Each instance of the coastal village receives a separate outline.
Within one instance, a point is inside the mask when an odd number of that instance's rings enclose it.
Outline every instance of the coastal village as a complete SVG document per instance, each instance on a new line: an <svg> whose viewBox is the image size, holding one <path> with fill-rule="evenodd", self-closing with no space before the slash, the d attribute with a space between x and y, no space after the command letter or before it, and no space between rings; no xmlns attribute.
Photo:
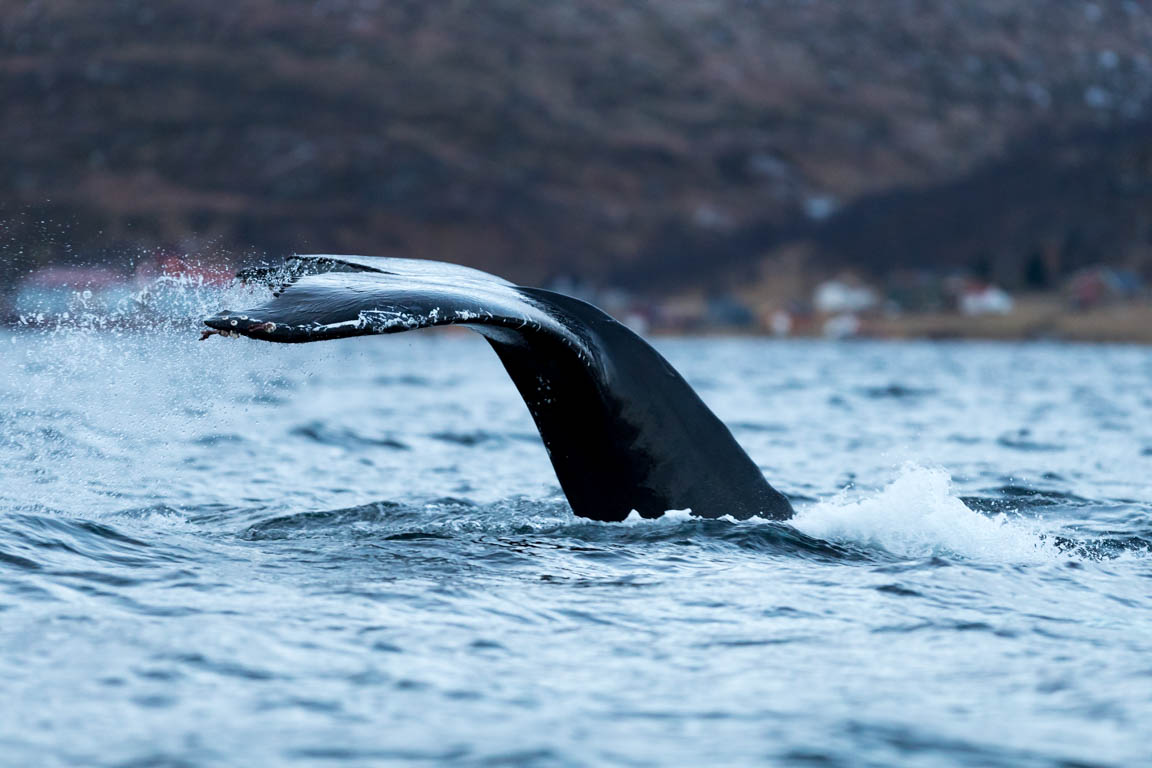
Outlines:
<svg viewBox="0 0 1152 768"><path fill-rule="evenodd" d="M1042 339L1076 341L1152 343L1152 293L1138 272L1103 265L1075 271L1051 291L1011 291L992 281L958 271L899 270L877 280L852 269L821 274L777 258L768 260L741 286L684 293L649 295L561 275L545 283L548 288L590 301L643 335L741 335L841 339ZM100 267L49 266L31 272L6 296L0 296L0 318L15 327L60 324L89 311L129 322L171 312L154 286L161 284L198 287L225 286L233 279L235 267L219 263L205 264L189 256L168 253L139 260L131 274Z"/></svg>
<svg viewBox="0 0 1152 768"><path fill-rule="evenodd" d="M583 296L639 331L654 334L705 334L726 333L830 339L1014 339L1152 343L1152 297L1144 280L1136 272L1101 266L1076 271L1054 290L1012 292L996 283L963 273L926 270L896 272L879 281L850 270L827 275L796 274L785 280L777 273L766 274L740 288L647 300L619 289L595 290L565 281L554 287Z"/></svg>
<svg viewBox="0 0 1152 768"><path fill-rule="evenodd" d="M0 69L8 118L0 126L0 311L10 318L65 311L74 292L113 297L137 293L163 273L224 280L238 266L296 251L394 255L464 263L523 284L571 289L649 333L733 333L846 338L966 337L1152 340L1145 282L1152 277L1152 14L1147 3L1124 0L974 0L964 3L718 2L700 3L501 3L489 14L468 3L250 0L239 4L127 1L112 3L32 3L0 24L7 64Z"/></svg>

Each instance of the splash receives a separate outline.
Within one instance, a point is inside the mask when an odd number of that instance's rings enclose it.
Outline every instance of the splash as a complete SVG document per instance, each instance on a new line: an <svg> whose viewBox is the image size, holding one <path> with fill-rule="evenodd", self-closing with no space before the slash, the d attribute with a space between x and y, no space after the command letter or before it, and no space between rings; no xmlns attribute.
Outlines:
<svg viewBox="0 0 1152 768"><path fill-rule="evenodd" d="M223 277L219 269L212 273L193 260L184 265L189 271L174 271L119 281L110 280L105 284L89 288L82 280L71 287L65 283L38 290L34 286L20 293L14 303L14 315L8 324L12 329L46 332L59 335L91 332L158 331L186 331L191 328L199 328L203 317L216 309L223 300L250 298L259 289Z"/></svg>
<svg viewBox="0 0 1152 768"><path fill-rule="evenodd" d="M881 491L862 498L849 498L846 493L799 511L792 525L807 535L834 542L882 549L901 557L959 556L963 558L1004 562L1038 562L1051 561L1061 556L1057 547L1043 534L1026 526L1020 519L1004 514L984 515L967 507L954 492L949 474L941 469L910 465L904 466L899 475Z"/></svg>
<svg viewBox="0 0 1152 768"><path fill-rule="evenodd" d="M617 526L641 526L657 524L693 522L699 521L703 519L692 514L691 509L671 509L664 512L662 516L655 518L643 518L637 510L632 510L624 520L619 522L610 522L590 521L600 525ZM734 522L738 522L730 516L723 516L718 519Z"/></svg>

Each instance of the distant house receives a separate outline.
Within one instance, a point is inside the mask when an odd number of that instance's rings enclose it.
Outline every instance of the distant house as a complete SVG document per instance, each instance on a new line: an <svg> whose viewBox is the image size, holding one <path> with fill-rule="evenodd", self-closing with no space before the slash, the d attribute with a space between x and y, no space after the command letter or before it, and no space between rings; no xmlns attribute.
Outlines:
<svg viewBox="0 0 1152 768"><path fill-rule="evenodd" d="M1120 301L1135 299L1144 294L1145 287L1139 275L1133 272L1104 266L1097 266L1078 271L1069 278L1065 285L1064 292L1070 304L1076 309L1088 309Z"/></svg>
<svg viewBox="0 0 1152 768"><path fill-rule="evenodd" d="M854 314L847 313L830 316L825 322L822 330L825 337L832 339L845 339L852 338L860 334L862 326L860 319Z"/></svg>
<svg viewBox="0 0 1152 768"><path fill-rule="evenodd" d="M974 283L966 286L959 296L959 308L962 313L968 316L999 315L1008 315L1014 310L1014 301L1008 293L999 287L992 285Z"/></svg>
<svg viewBox="0 0 1152 768"><path fill-rule="evenodd" d="M707 302L705 319L709 326L720 328L749 328L756 325L756 315L752 310L732 294L717 294L710 297Z"/></svg>
<svg viewBox="0 0 1152 768"><path fill-rule="evenodd" d="M861 312L876 308L880 302L877 292L870 287L846 278L839 278L826 281L818 285L813 294L813 305L817 312L828 314L835 314Z"/></svg>

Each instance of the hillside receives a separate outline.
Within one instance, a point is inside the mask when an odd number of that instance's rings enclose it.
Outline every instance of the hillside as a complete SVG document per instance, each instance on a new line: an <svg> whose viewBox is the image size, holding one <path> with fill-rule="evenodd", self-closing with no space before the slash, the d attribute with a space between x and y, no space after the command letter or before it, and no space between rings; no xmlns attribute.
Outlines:
<svg viewBox="0 0 1152 768"><path fill-rule="evenodd" d="M330 250L436 257L469 263L532 281L571 271L631 285L658 286L728 276L793 237L815 242L820 258L873 266L938 259L934 236L909 239L890 257L886 233L926 219L920 190L961 189L1006 167L1009 178L1036 174L1003 199L1003 183L980 186L973 216L951 226L998 241L1006 207L1027 208L1059 221L1076 196L1054 206L1028 197L1052 198L1050 180L1072 161L1105 196L1096 228L1139 240L1152 191L1152 131L1138 129L1152 105L1152 14L1143 3L1016 0L836 2L832 0L585 2L402 0L234 0L230 3L61 0L0 0L0 192L7 266L160 247L225 252L232 261L259 251ZM967 242L946 255L958 263L970 263L988 244ZM1119 192L1132 204L1109 206L1118 174L1131 182ZM1057 224L1045 237L1059 248L1070 235ZM1121 155L1113 157L1114 135L1126 136ZM1034 249L1030 234L1010 249ZM935 192L945 209L954 197Z"/></svg>

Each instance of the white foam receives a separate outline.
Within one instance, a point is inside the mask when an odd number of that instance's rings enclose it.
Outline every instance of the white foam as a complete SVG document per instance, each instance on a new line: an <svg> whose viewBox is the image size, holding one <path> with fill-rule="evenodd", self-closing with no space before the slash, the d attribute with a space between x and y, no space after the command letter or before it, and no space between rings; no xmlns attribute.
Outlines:
<svg viewBox="0 0 1152 768"><path fill-rule="evenodd" d="M688 521L698 521L702 518L693 516L690 508L674 509L666 510L661 517L653 518L643 518L638 511L633 509L625 519L619 523L610 523L610 525L627 525L631 526L666 523L676 523Z"/></svg>
<svg viewBox="0 0 1152 768"><path fill-rule="evenodd" d="M883 549L899 556L914 558L944 555L975 559L1014 562L1052 561L1060 556L1057 548L1038 531L1030 527L1022 520L1003 514L988 516L968 508L954 492L949 474L945 470L908 464L892 482L881 491L853 498L845 491L835 498L800 510L792 523L797 529L810 536L836 542Z"/></svg>

